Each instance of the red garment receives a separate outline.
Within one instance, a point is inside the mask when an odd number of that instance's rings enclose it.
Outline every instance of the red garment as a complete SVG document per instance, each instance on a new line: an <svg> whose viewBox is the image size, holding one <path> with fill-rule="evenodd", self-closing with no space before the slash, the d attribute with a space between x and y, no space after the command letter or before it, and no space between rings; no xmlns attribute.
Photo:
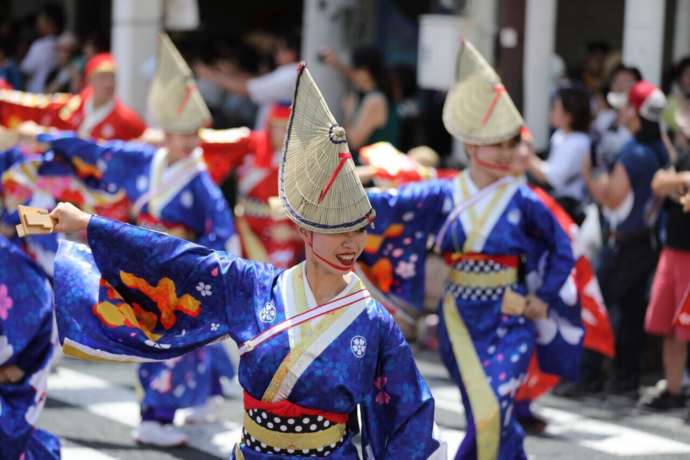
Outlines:
<svg viewBox="0 0 690 460"><path fill-rule="evenodd" d="M248 229L258 240L263 248L252 248L265 253L268 262L278 267L287 268L302 260L304 256L304 244L293 223L287 218L276 218L272 215L268 199L278 196L278 171L280 152L273 152L268 132L254 132L253 137L253 145L254 155L246 157L237 172L237 181L239 198L237 211L238 229L245 253L251 252L250 246L255 239L248 235L242 223L246 222Z"/></svg>
<svg viewBox="0 0 690 460"><path fill-rule="evenodd" d="M235 224L242 243L243 255L249 258L271 263L276 266L287 268L302 260L304 251L303 242L291 221L287 218L275 219L268 204L269 198L278 196L278 175L279 153L274 151L268 131L251 131L245 127L223 130L203 129L200 134L201 146L210 176L217 184L222 184L233 171L237 171L238 205L235 210Z"/></svg>
<svg viewBox="0 0 690 460"><path fill-rule="evenodd" d="M39 125L80 132L91 122L87 117L85 106L92 96L92 87L86 87L81 93L74 95L60 93L48 95L27 93L18 91L0 89L0 124L10 128L14 128L24 121L33 121ZM85 134L91 138L108 140L113 139L129 140L140 137L147 126L137 113L115 98L113 107L107 115L93 124Z"/></svg>

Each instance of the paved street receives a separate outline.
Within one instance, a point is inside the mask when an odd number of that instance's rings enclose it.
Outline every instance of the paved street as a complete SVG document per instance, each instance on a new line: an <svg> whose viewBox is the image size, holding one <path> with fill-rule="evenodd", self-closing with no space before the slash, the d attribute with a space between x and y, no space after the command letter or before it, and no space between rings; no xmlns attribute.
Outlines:
<svg viewBox="0 0 690 460"><path fill-rule="evenodd" d="M188 449L160 450L137 446L129 434L138 421L138 408L133 365L103 364L64 359L58 370L50 379L48 400L39 424L62 438L64 460L113 460L185 459L194 460L228 458L230 450L240 431L241 402L237 399L226 401L226 417L222 423L200 427L185 427L192 442ZM531 459L585 459L589 460L630 458L641 459L690 459L690 426L682 424L682 412L661 415L637 413L631 405L622 400L598 400L572 401L548 396L540 403L538 412L551 421L547 436L527 438L527 448ZM437 401L437 420L453 454L463 436L464 418L457 390L449 381L445 371L433 355L422 354L418 356L419 367L429 382Z"/></svg>

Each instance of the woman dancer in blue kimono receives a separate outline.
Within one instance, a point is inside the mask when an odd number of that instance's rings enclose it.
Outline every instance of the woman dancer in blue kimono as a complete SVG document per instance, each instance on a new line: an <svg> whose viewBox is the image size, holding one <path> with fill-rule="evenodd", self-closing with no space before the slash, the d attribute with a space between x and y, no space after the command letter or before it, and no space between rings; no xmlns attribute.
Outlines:
<svg viewBox="0 0 690 460"><path fill-rule="evenodd" d="M369 197L377 214L376 229L382 233L368 245L363 262L370 267L388 265L392 273L385 297L393 303L413 308L422 306L425 258L429 241L451 267L440 308L439 342L442 359L460 389L467 418L467 432L455 459L524 459L523 432L513 413L514 397L527 372L529 362L538 340L545 349L540 363L545 371L563 373L558 364L572 363L578 356L581 337L573 341L558 334L558 310L571 308L573 321L579 322L579 308L563 306L558 295L570 275L574 262L569 240L550 212L530 190L511 174L511 167L524 122L494 71L469 42L462 42L458 57L457 82L447 96L443 119L447 129L464 143L469 160L469 167L453 180L436 180L413 184L391 191L370 191ZM539 284L528 291L522 270L543 254L543 276ZM540 324L548 325L549 336L538 339L537 330Z"/></svg>
<svg viewBox="0 0 690 460"><path fill-rule="evenodd" d="M285 271L266 264L253 262L157 233L85 214L69 204L60 204L52 213L59 231L72 232L87 229L89 247L62 241L56 264L57 313L60 336L64 348L78 354L116 360L162 360L172 358L228 335L240 345L239 381L244 389L243 435L231 458L252 460L324 457L353 460L360 458L352 439L357 430L359 407L364 459L414 459L445 458L445 450L433 437L434 403L430 391L416 367L410 350L390 314L370 295L352 270L365 242L367 228L375 215L354 169L343 129L336 123L305 66L300 66L280 174L280 196L283 207L305 241L306 261Z"/></svg>
<svg viewBox="0 0 690 460"><path fill-rule="evenodd" d="M115 141L100 144L79 138L75 133L43 134L38 136L39 141L47 144L57 157L67 160L84 183L94 188L125 196L121 206L108 209L111 216L156 229L216 250L239 251L239 242L235 233L231 214L220 191L207 174L198 136L199 129L210 121L210 114L194 84L189 69L168 37L161 36L157 73L150 91L149 108L166 133L164 147L158 149L147 145ZM233 379L234 368L222 344L218 343L165 362L142 364L138 370L139 380L144 391L141 407L142 421L133 434L138 442L162 446L173 446L185 444L188 437L173 426L176 409L194 407L188 422L201 422L212 419L222 407L221 377Z"/></svg>
<svg viewBox="0 0 690 460"><path fill-rule="evenodd" d="M54 349L53 334L53 313L52 290L46 273L17 246L0 234L0 458L10 460L51 460L60 458L60 441L53 435L34 427L45 402L47 381Z"/></svg>

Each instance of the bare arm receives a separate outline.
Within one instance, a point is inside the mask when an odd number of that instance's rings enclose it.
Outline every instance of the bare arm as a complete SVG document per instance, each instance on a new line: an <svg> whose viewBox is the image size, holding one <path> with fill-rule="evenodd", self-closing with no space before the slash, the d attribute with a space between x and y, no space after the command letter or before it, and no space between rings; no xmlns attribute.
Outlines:
<svg viewBox="0 0 690 460"><path fill-rule="evenodd" d="M247 95L248 93L247 84L248 78L240 77L231 77L224 74L222 72L207 65L199 63L194 68L199 78L207 79L215 83L225 90L240 95Z"/></svg>
<svg viewBox="0 0 690 460"><path fill-rule="evenodd" d="M690 184L690 171L678 172L671 170L662 170L657 171L654 177L651 184L653 192L658 196L663 197L677 197L687 191Z"/></svg>
<svg viewBox="0 0 690 460"><path fill-rule="evenodd" d="M365 98L360 109L352 121L346 127L350 145L354 149L358 149L364 145L371 134L378 128L385 124L388 114L388 109L385 98L377 95L378 96L370 96Z"/></svg>
<svg viewBox="0 0 690 460"><path fill-rule="evenodd" d="M545 161L540 158L533 152L531 152L528 162L528 167L527 169L530 175L539 182L543 184L547 184L548 182L547 175L548 165Z"/></svg>

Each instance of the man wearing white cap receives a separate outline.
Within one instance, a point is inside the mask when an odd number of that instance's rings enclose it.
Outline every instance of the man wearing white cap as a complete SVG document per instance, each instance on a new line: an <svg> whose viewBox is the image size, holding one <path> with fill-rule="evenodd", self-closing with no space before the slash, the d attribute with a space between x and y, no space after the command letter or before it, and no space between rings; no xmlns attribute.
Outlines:
<svg viewBox="0 0 690 460"><path fill-rule="evenodd" d="M656 265L658 258L655 228L658 219L659 203L653 196L651 185L653 177L658 170L667 166L669 159L667 151L662 139L660 120L666 101L664 94L650 82L642 80L634 84L627 93L615 98L610 97L608 101L619 109L620 123L634 136L621 149L610 173L593 174L589 156L585 157L582 172L586 185L594 199L602 205L609 229L608 243L602 258L604 263L598 274L606 304L612 313L620 318L615 322L616 354L612 379L607 391L637 399L639 387L641 359L645 344L644 323L649 278Z"/></svg>
<svg viewBox="0 0 690 460"><path fill-rule="evenodd" d="M158 68L149 93L149 108L164 132L164 142L161 148L136 143L110 142L100 144L79 138L76 133L46 134L38 136L39 141L47 143L56 155L69 161L83 182L110 192L126 195L125 215L131 221L215 249L238 253L239 245L230 211L220 191L208 175L199 142L199 130L210 122L210 113L198 91L189 68L166 34L160 37ZM175 410L186 407L197 407L190 421L199 422L212 418L222 392L219 377L233 378L234 370L220 343L209 347L193 351L177 360L161 363L147 363L139 367L139 378L144 391L141 408L142 422L133 434L139 442L161 446L174 446L186 443L187 436L173 428ZM118 312L101 312L104 321L116 325L122 318ZM175 319L162 316L161 323L167 328ZM200 284L198 293L205 295L204 286ZM151 325L148 318L143 324Z"/></svg>

